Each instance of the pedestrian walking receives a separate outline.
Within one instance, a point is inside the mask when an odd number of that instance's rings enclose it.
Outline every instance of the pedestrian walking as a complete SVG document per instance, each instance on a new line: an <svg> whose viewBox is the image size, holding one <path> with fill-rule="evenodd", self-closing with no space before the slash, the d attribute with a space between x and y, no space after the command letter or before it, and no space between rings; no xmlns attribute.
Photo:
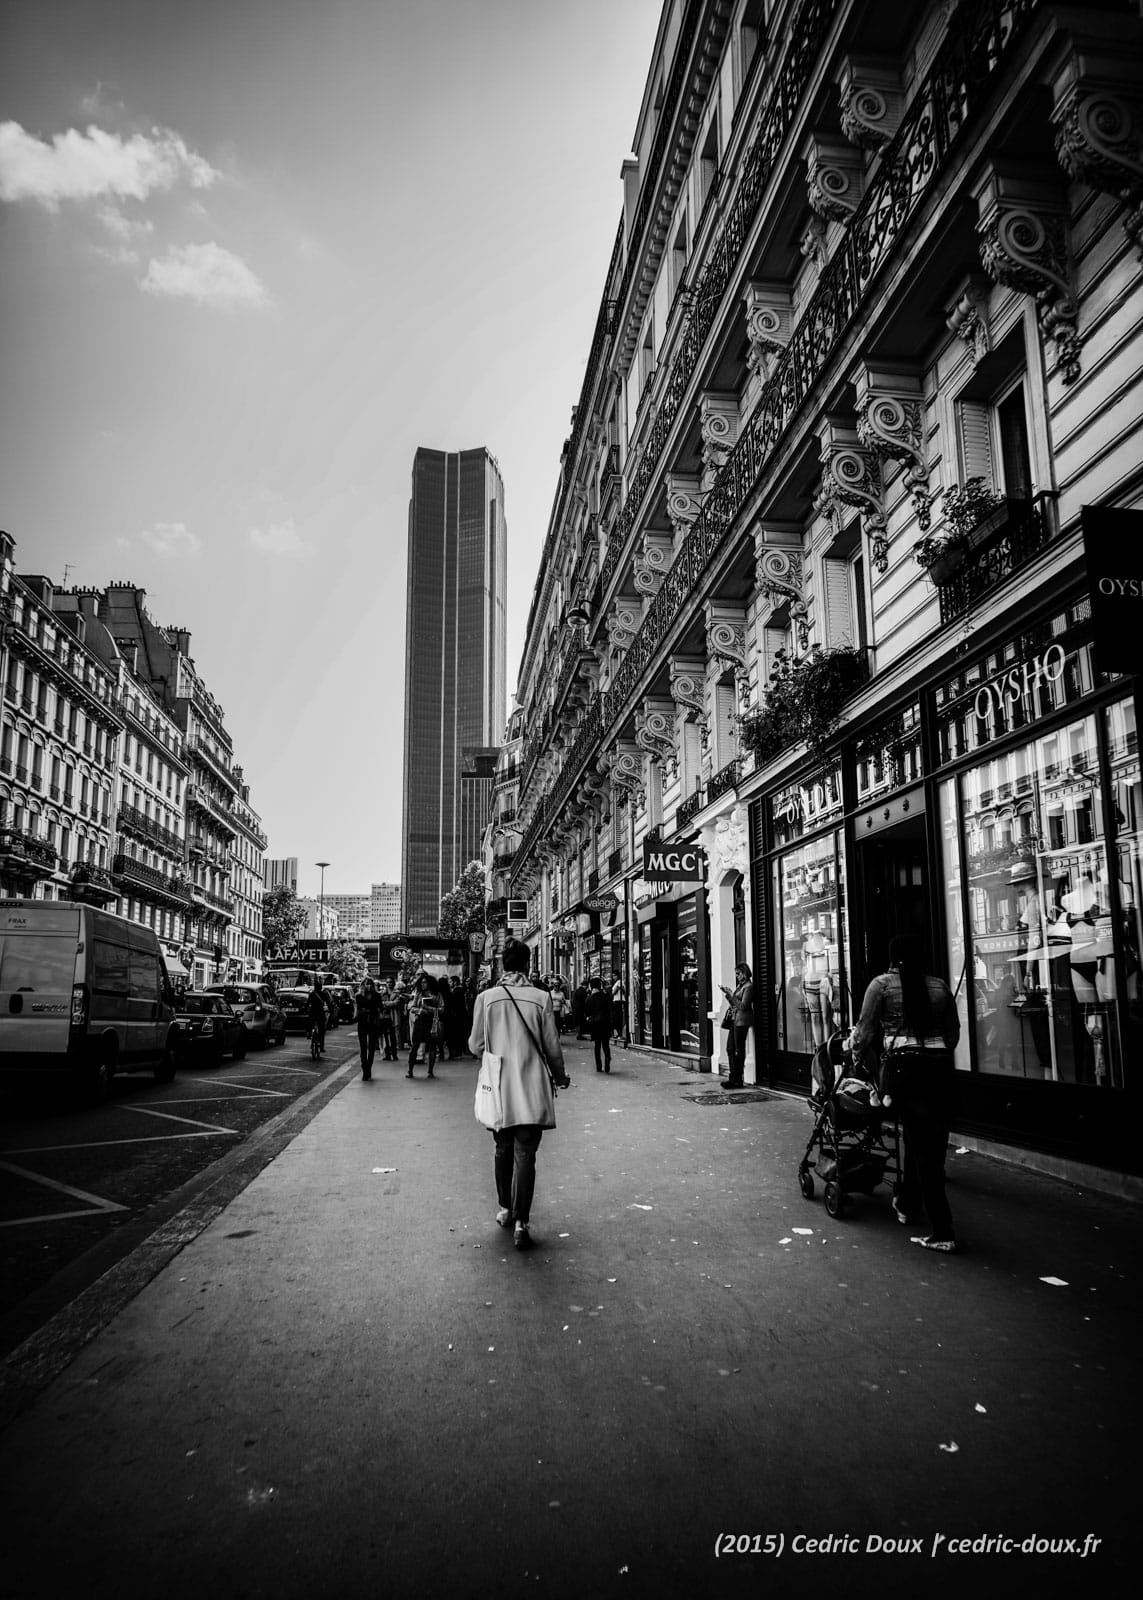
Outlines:
<svg viewBox="0 0 1143 1600"><path fill-rule="evenodd" d="M310 1025L309 1031L317 1030L319 1054L324 1052L326 1028L328 1018L327 999L320 979L315 977L306 1005L307 1018Z"/></svg>
<svg viewBox="0 0 1143 1600"><path fill-rule="evenodd" d="M562 977L556 976L550 990L555 1018L558 1032L562 1036L565 1025L565 1019L569 1002L568 992Z"/></svg>
<svg viewBox="0 0 1143 1600"><path fill-rule="evenodd" d="M750 967L744 962L735 966L733 991L724 985L720 986L726 999L729 1013L727 1033L728 1073L726 1089L743 1088L746 1049L749 1032L754 1024L752 975Z"/></svg>
<svg viewBox="0 0 1143 1600"><path fill-rule="evenodd" d="M460 1059L465 1052L467 1036L467 1006L463 982L457 975L447 980L447 988L444 992L446 1040L448 1059L453 1060Z"/></svg>
<svg viewBox="0 0 1143 1600"><path fill-rule="evenodd" d="M589 981L588 991L584 1009L585 1024L593 1042L596 1072L611 1073L610 1039L612 1026L611 999L600 978L592 977Z"/></svg>
<svg viewBox="0 0 1143 1600"><path fill-rule="evenodd" d="M883 1096L899 1118L904 1146L902 1182L892 1202L898 1221L908 1226L927 1214L931 1232L912 1237L912 1242L924 1248L949 1253L957 1249L951 1209L946 1196L945 1169L955 1090L955 1048L961 1032L954 996L942 979L926 973L909 941L896 937L889 945L889 969L870 982L851 1041L855 1062L883 1086Z"/></svg>
<svg viewBox="0 0 1143 1600"><path fill-rule="evenodd" d="M365 977L356 997L356 1017L362 1075L362 1081L371 1081L373 1063L380 1040L382 1028L382 1006L375 982L371 977Z"/></svg>
<svg viewBox="0 0 1143 1600"><path fill-rule="evenodd" d="M625 986L621 974L617 974L613 982L611 991L612 1027L615 1041L626 1046L630 1043L627 1028L627 1007Z"/></svg>
<svg viewBox="0 0 1143 1600"><path fill-rule="evenodd" d="M378 999L381 1019L379 1045L383 1047L384 1061L394 1061L398 1059L399 1018L399 1002L393 985L387 981L383 981L378 987Z"/></svg>
<svg viewBox="0 0 1143 1600"><path fill-rule="evenodd" d="M419 1050L425 1046L428 1079L434 1078L434 1069L444 1034L444 1002L436 979L431 974L421 973L417 979L409 1007L409 1015L411 1026L411 1042L406 1077L413 1078Z"/></svg>
<svg viewBox="0 0 1143 1600"><path fill-rule="evenodd" d="M498 1204L496 1221L502 1228L514 1228L514 1246L521 1251L531 1247L530 1214L535 1189L536 1155L544 1130L556 1127L553 1083L561 1088L569 1085L550 995L527 980L531 950L523 941L509 938L502 952L502 980L476 995L469 1048L478 1059L486 1049L501 1058L500 1087L504 1126L493 1133L495 1143L494 1172Z"/></svg>
<svg viewBox="0 0 1143 1600"><path fill-rule="evenodd" d="M584 1031L585 1021L585 1007L588 990L586 983L581 981L572 993L571 1008L571 1022L576 1031L576 1040L583 1040L586 1036Z"/></svg>

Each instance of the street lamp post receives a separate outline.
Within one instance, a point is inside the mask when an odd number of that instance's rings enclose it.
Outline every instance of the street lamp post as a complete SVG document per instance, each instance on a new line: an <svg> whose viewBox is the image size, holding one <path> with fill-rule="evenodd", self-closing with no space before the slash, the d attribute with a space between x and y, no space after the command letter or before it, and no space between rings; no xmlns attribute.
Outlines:
<svg viewBox="0 0 1143 1600"><path fill-rule="evenodd" d="M321 875L319 895L319 909L318 932L319 939L325 939L324 916L324 871L331 864L327 861L319 861L315 863L321 871Z"/></svg>

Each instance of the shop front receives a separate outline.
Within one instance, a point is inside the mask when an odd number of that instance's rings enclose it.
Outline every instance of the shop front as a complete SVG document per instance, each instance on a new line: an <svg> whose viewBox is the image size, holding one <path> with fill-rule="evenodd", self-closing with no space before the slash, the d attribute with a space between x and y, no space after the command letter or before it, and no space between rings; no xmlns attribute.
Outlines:
<svg viewBox="0 0 1143 1600"><path fill-rule="evenodd" d="M632 1043L689 1057L698 1070L710 1070L711 1055L709 942L705 889L693 883L666 883L635 880L633 886L635 932Z"/></svg>
<svg viewBox="0 0 1143 1600"><path fill-rule="evenodd" d="M1141 1159L1127 1131L1138 1094L1143 1033L1143 814L1134 679L1097 671L1089 601L1082 595L931 677L895 713L855 733L838 766L753 803L754 880L767 902L755 919L756 956L770 983L758 1018L769 1042L770 1082L805 1088L813 1050L831 1031L851 1025L870 978L885 967L890 938L903 935L954 992L961 1022L958 1126L963 1132L1087 1161L1137 1169Z"/></svg>

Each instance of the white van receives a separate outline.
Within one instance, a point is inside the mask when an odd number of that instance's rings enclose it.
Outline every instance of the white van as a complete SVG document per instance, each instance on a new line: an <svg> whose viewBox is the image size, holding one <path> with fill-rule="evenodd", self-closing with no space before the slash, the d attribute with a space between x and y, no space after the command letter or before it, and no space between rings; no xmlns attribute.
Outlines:
<svg viewBox="0 0 1143 1600"><path fill-rule="evenodd" d="M156 935L149 929L89 906L59 901L0 901L0 1080L43 1079L50 1073L71 1073L93 1098L105 1098L115 1072L151 1068L158 1082L169 1082L175 1073L174 996Z"/></svg>

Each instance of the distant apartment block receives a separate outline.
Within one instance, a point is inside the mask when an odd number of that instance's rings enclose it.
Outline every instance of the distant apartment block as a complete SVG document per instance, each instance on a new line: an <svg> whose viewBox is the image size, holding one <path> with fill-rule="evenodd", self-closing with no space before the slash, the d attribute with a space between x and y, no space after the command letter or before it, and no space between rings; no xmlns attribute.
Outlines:
<svg viewBox="0 0 1143 1600"><path fill-rule="evenodd" d="M265 862L265 888L269 890L284 887L290 888L296 895L298 884L298 857L287 858L267 858Z"/></svg>

